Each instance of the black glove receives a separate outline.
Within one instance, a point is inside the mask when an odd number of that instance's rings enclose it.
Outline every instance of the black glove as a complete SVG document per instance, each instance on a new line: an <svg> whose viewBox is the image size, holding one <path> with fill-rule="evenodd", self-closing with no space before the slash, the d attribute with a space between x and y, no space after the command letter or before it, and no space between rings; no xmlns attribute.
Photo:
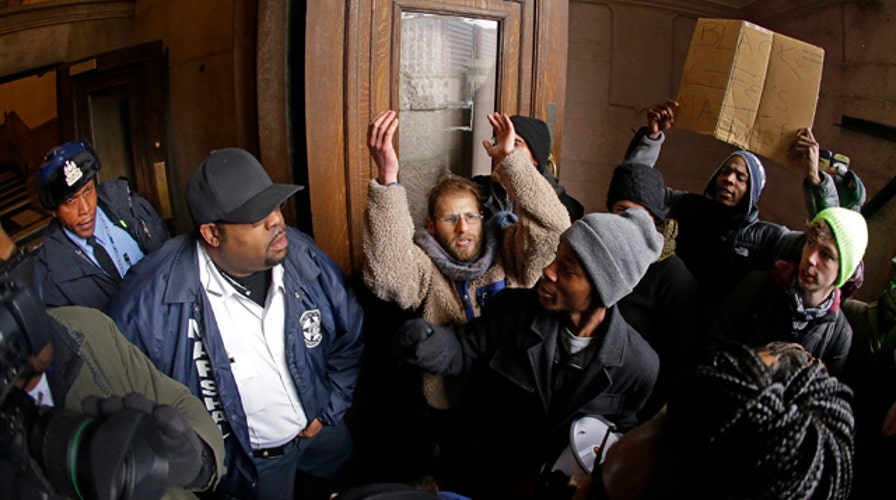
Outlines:
<svg viewBox="0 0 896 500"><path fill-rule="evenodd" d="M451 326L436 326L420 318L407 321L398 327L394 340L394 352L397 359L401 362L418 366L434 374L445 374L459 370L461 361L461 353L460 346Z"/></svg>
<svg viewBox="0 0 896 500"><path fill-rule="evenodd" d="M140 393L130 393L123 398L116 396L102 399L97 396L90 396L82 402L83 411L88 415L97 418L107 417L125 408L137 409L152 415L168 455L168 483L188 488L202 486L199 476L208 476L204 463L208 463L208 453L204 445L185 417L176 409L168 405L158 405Z"/></svg>
<svg viewBox="0 0 896 500"><path fill-rule="evenodd" d="M397 328L393 344L395 356L400 361L405 362L409 361L413 357L418 344L432 335L433 329L433 325L423 319L415 318L405 322Z"/></svg>

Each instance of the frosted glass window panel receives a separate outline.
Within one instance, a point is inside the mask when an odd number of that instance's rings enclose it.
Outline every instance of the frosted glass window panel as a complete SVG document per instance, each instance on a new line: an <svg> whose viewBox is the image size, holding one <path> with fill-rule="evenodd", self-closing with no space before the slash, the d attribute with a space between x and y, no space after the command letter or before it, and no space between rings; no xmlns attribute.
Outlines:
<svg viewBox="0 0 896 500"><path fill-rule="evenodd" d="M413 218L418 227L424 226L426 217L426 192L439 176L449 171L466 176L490 173L491 164L480 143L492 135L486 116L495 110L499 21L426 13L402 12L401 24L399 111L400 123L399 136L402 184L407 188Z"/></svg>

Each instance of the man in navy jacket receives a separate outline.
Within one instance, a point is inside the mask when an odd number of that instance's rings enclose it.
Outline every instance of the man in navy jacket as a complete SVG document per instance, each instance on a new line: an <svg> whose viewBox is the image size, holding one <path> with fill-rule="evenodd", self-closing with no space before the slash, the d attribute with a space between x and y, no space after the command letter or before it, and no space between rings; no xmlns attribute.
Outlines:
<svg viewBox="0 0 896 500"><path fill-rule="evenodd" d="M188 200L198 231L174 239L136 266L121 289L125 291L111 306L110 312L127 338L144 351L160 370L189 387L204 403L225 437L228 470L217 490L241 498L293 498L293 477L298 470L305 486L325 484L337 475L354 448L343 418L352 401L363 345L361 331L363 314L339 268L305 234L285 225L279 207L302 186L273 184L260 163L245 150L231 148L210 152L188 185ZM328 498L328 492L317 492L313 497ZM312 498L307 491L300 496Z"/></svg>
<svg viewBox="0 0 896 500"><path fill-rule="evenodd" d="M35 180L41 203L54 217L45 230L35 265L35 283L45 304L50 307L77 305L104 310L117 292L123 275L146 254L162 246L170 237L167 227L148 201L132 191L125 180L110 180L100 183L97 178L101 163L91 146L84 140L75 140L56 147L46 155Z"/></svg>

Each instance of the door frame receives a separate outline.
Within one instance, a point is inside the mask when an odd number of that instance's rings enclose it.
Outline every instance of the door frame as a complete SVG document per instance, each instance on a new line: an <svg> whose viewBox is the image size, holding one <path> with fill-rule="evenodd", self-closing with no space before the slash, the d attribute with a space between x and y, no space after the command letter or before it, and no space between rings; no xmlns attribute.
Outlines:
<svg viewBox="0 0 896 500"><path fill-rule="evenodd" d="M314 234L317 244L340 265L347 274L359 274L362 266L361 230L367 199L367 184L376 174L366 146L366 135L369 122L378 111L397 108L399 32L402 10L482 17L501 21L498 91L499 111L537 117L546 121L553 134L552 148L556 158L560 150L565 94L568 15L568 3L545 0L350 0L344 3L314 0L307 2L305 74L305 100L310 196Z"/></svg>
<svg viewBox="0 0 896 500"><path fill-rule="evenodd" d="M187 214L174 214L170 196L173 191L169 181L166 126L167 54L161 39L96 55L57 66L57 106L61 143L80 138L94 142L94 132L90 115L90 96L92 92L127 84L129 107L130 144L135 177L131 180L136 191L150 202L162 218L172 227L174 218Z"/></svg>

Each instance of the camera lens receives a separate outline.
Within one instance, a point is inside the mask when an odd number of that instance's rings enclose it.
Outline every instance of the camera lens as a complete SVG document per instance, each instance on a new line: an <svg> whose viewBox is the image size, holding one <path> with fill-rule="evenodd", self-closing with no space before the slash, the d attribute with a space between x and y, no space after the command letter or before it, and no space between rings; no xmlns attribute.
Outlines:
<svg viewBox="0 0 896 500"><path fill-rule="evenodd" d="M45 472L49 481L60 494L76 498L127 499L160 498L165 492L168 469L167 454L150 415L136 409L125 409L105 419L99 420L65 410L55 410L38 416L28 436L30 450Z"/></svg>
<svg viewBox="0 0 896 500"><path fill-rule="evenodd" d="M29 436L29 446L37 461L41 464L50 482L64 494L76 497L84 498L86 488L90 488L90 484L84 484L85 473L89 477L89 471L83 470L89 462L83 455L83 443L89 442L95 430L94 420L86 416L65 410L58 410L44 413L39 416Z"/></svg>

